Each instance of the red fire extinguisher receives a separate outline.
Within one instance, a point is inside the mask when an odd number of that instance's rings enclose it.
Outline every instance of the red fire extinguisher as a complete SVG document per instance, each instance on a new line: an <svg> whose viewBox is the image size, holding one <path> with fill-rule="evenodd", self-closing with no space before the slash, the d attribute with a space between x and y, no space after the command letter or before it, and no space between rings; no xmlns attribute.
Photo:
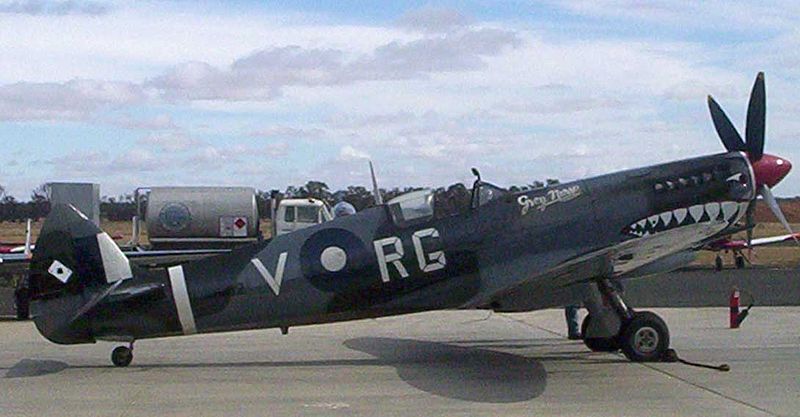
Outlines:
<svg viewBox="0 0 800 417"><path fill-rule="evenodd" d="M730 328L735 329L739 327L741 321L739 317L740 297L740 293L738 288L734 287L730 297L729 303L730 309Z"/></svg>

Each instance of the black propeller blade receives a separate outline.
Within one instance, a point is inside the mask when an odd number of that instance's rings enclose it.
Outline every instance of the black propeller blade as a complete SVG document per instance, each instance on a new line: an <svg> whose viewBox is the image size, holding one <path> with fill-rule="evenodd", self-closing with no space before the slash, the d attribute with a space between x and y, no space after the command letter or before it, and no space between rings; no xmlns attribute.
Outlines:
<svg viewBox="0 0 800 417"><path fill-rule="evenodd" d="M725 113L716 101L709 94L708 99L708 104L712 119L717 132L725 147L729 152L746 150L746 146L740 135Z"/></svg>
<svg viewBox="0 0 800 417"><path fill-rule="evenodd" d="M751 92L747 113L747 117L744 141L726 114L715 100L709 94L708 104L712 119L717 132L725 147L729 151L746 151L751 161L755 162L763 156L764 147L766 100L764 73L759 71Z"/></svg>
<svg viewBox="0 0 800 417"><path fill-rule="evenodd" d="M709 94L708 104L712 119L717 132L725 147L729 151L746 151L750 161L754 163L762 158L764 154L766 101L765 82L764 73L759 71L752 89L748 106L745 133L745 142L718 103ZM775 216L789 233L793 234L792 230L773 195L769 185L763 183L756 192L761 195ZM754 217L757 199L753 199L749 204L746 212L747 246L751 247L752 243L753 229L755 222ZM795 241L800 245L800 240L794 237Z"/></svg>
<svg viewBox="0 0 800 417"><path fill-rule="evenodd" d="M766 110L765 97L765 89L764 72L759 72L756 78L751 94L747 112L746 131L745 133L748 153L752 161L757 161L762 157L764 148L765 124L765 114Z"/></svg>

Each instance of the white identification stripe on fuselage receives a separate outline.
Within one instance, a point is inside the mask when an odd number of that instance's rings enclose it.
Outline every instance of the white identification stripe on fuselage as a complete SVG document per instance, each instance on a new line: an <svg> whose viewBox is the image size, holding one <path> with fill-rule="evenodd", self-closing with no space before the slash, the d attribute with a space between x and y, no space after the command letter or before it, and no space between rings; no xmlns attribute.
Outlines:
<svg viewBox="0 0 800 417"><path fill-rule="evenodd" d="M188 335L197 333L193 314L183 271L183 267L180 265L168 268L168 273L178 316L184 334Z"/></svg>

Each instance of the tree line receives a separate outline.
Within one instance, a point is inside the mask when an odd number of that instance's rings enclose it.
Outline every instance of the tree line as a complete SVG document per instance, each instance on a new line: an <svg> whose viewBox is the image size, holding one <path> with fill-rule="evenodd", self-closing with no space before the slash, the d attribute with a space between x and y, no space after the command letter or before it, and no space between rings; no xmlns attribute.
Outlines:
<svg viewBox="0 0 800 417"><path fill-rule="evenodd" d="M261 218L269 218L271 211L270 206L273 196L279 201L286 198L314 198L322 200L331 205L344 201L353 205L358 211L374 206L375 199L372 191L362 186L350 186L340 190L331 190L326 183L319 181L308 181L305 185L289 186L284 190L258 190L255 196ZM35 221L45 217L49 213L50 207L46 191L46 185L42 184L33 190L28 201L20 201L6 192L5 188L0 184L0 221L13 221L22 222L29 218ZM433 190L435 210L441 213L454 213L469 205L471 190L461 183L456 183L446 187L440 187ZM129 221L137 212L136 202L132 193L118 196L103 196L100 203L100 217L113 221ZM424 187L397 187L379 190L385 202L405 193L422 189ZM527 185L510 187L511 191L541 188L547 185L557 184L558 180L548 179L546 183L537 181Z"/></svg>

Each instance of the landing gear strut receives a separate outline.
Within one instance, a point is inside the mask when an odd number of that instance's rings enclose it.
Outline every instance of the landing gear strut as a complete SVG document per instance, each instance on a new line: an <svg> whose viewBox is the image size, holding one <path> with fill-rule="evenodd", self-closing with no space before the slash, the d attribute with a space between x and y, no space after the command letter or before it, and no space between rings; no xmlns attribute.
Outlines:
<svg viewBox="0 0 800 417"><path fill-rule="evenodd" d="M112 351L111 358L112 363L117 367L126 367L132 362L133 356L133 341L127 346L118 346Z"/></svg>
<svg viewBox="0 0 800 417"><path fill-rule="evenodd" d="M610 337L585 337L584 342L590 350L607 352L621 350L628 359L635 362L656 361L660 360L669 348L670 337L667 325L659 316L651 312L645 311L637 312L627 306L621 296L608 279L601 279L597 281L597 286L604 299L617 315L621 323L617 335ZM582 335L588 335L587 330L591 323L591 312L582 325Z"/></svg>

